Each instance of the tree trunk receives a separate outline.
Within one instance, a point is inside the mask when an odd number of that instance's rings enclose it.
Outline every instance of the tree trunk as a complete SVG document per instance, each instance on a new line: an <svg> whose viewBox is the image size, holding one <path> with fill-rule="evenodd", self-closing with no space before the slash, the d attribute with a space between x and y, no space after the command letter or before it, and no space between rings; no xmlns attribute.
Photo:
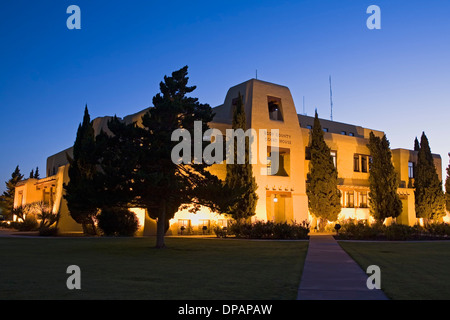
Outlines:
<svg viewBox="0 0 450 320"><path fill-rule="evenodd" d="M81 223L82 225L83 233L86 235L90 236L94 236L97 235L97 232L94 219L91 217L90 217L86 219Z"/></svg>
<svg viewBox="0 0 450 320"><path fill-rule="evenodd" d="M91 222L92 230L92 234L96 236L97 234L97 230L94 219L93 217L90 218Z"/></svg>
<svg viewBox="0 0 450 320"><path fill-rule="evenodd" d="M166 204L165 200L162 200L160 205L158 218L157 223L157 227L156 248L159 248L157 249L165 248L165 241L164 239L166 230L165 226L166 212Z"/></svg>
<svg viewBox="0 0 450 320"><path fill-rule="evenodd" d="M319 232L324 232L326 227L328 223L327 219L321 218L320 219L318 223L319 228Z"/></svg>

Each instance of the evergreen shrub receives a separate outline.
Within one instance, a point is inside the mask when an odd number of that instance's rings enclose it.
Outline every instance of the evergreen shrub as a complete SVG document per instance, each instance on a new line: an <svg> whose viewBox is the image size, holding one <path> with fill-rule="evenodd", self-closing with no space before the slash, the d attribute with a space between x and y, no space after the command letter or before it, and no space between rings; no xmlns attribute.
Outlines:
<svg viewBox="0 0 450 320"><path fill-rule="evenodd" d="M126 208L114 207L110 207L108 208L104 208L98 216L98 226L106 236L133 236L139 227L139 222L135 214Z"/></svg>
<svg viewBox="0 0 450 320"><path fill-rule="evenodd" d="M411 226L395 223L387 226L380 223L370 224L365 221L357 221L350 219L341 223L341 228L336 238L344 240L394 240L398 241L405 240L429 240L450 239L450 225L444 222L436 222L428 224L423 227L417 224L413 226Z"/></svg>
<svg viewBox="0 0 450 320"><path fill-rule="evenodd" d="M291 240L298 239L307 239L310 230L307 222L299 223L294 222L290 224L286 222L280 223L269 221L266 222L262 221L257 221L252 223L248 222L236 222L231 224L227 231L229 235L233 235L237 238L252 239L287 239Z"/></svg>

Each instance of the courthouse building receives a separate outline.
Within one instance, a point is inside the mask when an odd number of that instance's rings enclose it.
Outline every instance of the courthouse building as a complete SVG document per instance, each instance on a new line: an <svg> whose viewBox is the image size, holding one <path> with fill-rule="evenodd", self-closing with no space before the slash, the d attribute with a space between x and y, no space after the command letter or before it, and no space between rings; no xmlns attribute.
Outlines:
<svg viewBox="0 0 450 320"><path fill-rule="evenodd" d="M257 193L259 198L253 219L278 222L291 221L301 222L306 220L315 223L314 218L309 214L306 190L306 177L309 165L309 154L308 147L311 129L314 121L313 117L297 114L291 93L287 87L258 80L252 79L228 89L223 105L213 108L215 116L209 127L219 129L225 135L226 129L231 129L233 106L240 92L243 98L248 128L268 130L267 141L269 155L271 145L276 141L279 146L280 157L278 173L267 176L268 164L261 162L253 164L253 172L258 186ZM321 119L325 141L330 148L334 163L338 172L342 208L339 218L371 219L369 211L369 177L370 153L367 146L370 132L382 137L384 132L344 123ZM60 212L59 228L61 233L81 231L81 226L70 217L63 195L63 184L68 182L68 162L65 153L72 154L70 148L47 158L47 177L42 179L28 179L20 182L16 187L15 207L38 201L43 201L52 207L54 212ZM409 225L416 223L413 181L417 152L406 149L392 149L392 160L400 179L399 195L403 205L403 210L397 222ZM216 224L225 226L228 222L227 217L213 213L205 208L196 213L191 213L186 210L177 212L170 222L169 234L208 232ZM148 217L143 209L133 209L141 223L140 234L149 235L156 233L156 222ZM107 123L111 117L101 117L93 120L95 132L99 133L101 129L108 132ZM125 123L137 122L141 124L141 118L148 109L122 118ZM224 180L226 172L226 164L214 164L211 171ZM439 178L442 179L441 156L434 154L433 156ZM270 134L272 129L278 129L278 134Z"/></svg>

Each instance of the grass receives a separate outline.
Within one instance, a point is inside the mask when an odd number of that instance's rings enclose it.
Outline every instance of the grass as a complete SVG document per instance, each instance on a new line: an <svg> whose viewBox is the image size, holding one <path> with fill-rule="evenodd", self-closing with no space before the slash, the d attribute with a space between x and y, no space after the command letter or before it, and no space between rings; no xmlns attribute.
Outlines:
<svg viewBox="0 0 450 320"><path fill-rule="evenodd" d="M150 300L193 299L219 300L238 299L295 299L306 254L308 241L257 241L222 239L202 239L166 238L167 248L162 250L154 249L155 238L0 238L0 299L146 299ZM69 276L66 272L68 265L78 265L81 270L81 290L68 290L65 282Z"/></svg>
<svg viewBox="0 0 450 320"><path fill-rule="evenodd" d="M365 270L370 265L379 265L381 272L381 287L388 297L392 299L403 300L427 300L450 299L450 241L404 242L346 242L340 241L339 243L344 250Z"/></svg>

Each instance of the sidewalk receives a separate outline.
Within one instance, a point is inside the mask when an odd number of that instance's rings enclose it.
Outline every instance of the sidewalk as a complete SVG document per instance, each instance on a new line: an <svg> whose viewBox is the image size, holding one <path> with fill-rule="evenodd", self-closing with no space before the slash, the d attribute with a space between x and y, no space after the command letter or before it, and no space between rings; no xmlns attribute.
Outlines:
<svg viewBox="0 0 450 320"><path fill-rule="evenodd" d="M311 234L307 255L298 292L297 300L384 300L388 299L382 291L375 289L371 290L367 288L366 283L368 276L361 268L339 245L332 235L326 234Z"/></svg>

